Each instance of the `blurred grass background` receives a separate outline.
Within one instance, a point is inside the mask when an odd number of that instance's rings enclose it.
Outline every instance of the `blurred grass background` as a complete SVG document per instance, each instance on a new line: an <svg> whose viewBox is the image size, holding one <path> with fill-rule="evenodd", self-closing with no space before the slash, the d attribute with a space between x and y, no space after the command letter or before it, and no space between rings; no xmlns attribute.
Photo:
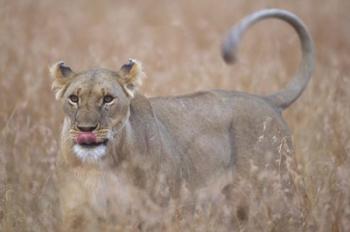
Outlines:
<svg viewBox="0 0 350 232"><path fill-rule="evenodd" d="M220 56L220 45L229 28L252 11L268 7L277 7L289 10L300 16L308 27L315 41L317 61L317 66L311 82L302 97L286 111L284 115L292 131L299 173L297 181L301 190L298 197L303 201L290 202L290 208L298 208L299 219L289 231L350 231L350 122L350 73L350 1L344 0L320 1L316 0L302 1L251 1L225 0L217 2L207 0L199 1L192 0L166 1L145 0L125 1L82 1L40 1L26 0L18 1L0 0L0 7L0 175L0 231L56 231L58 220L54 170L58 146L58 140L63 114L50 89L51 82L48 73L48 66L59 60L63 60L77 71L95 67L103 67L116 70L131 57L142 61L148 76L141 90L147 96L183 94L198 90L218 88L240 90L260 94L268 94L283 87L290 79L299 61L299 46L297 36L287 24L272 19L259 24L245 36L239 63L231 67L225 65ZM274 216L273 205L280 205L280 198L261 198L269 207L257 213L244 224L237 225L239 231L278 231L276 224L280 218ZM194 222L182 220L180 225L168 220L162 230L175 231L191 230L230 231L229 226L224 228L214 210ZM243 192L249 189L249 183L238 187ZM228 205L232 202L221 202Z"/></svg>

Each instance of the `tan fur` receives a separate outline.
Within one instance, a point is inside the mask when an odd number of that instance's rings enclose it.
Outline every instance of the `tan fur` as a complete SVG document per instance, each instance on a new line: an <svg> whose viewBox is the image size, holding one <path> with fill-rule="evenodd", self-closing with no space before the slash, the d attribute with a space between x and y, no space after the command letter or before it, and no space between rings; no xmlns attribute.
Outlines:
<svg viewBox="0 0 350 232"><path fill-rule="evenodd" d="M277 171L281 176L281 181L288 183L288 175L286 171L286 165L293 151L289 130L281 115L282 110L292 103L301 94L307 83L313 67L312 42L305 28L296 17L288 12L279 10L263 10L248 17L232 31L224 45L224 57L226 61L231 61L241 34L253 23L266 17L278 17L290 23L296 28L301 39L304 59L297 76L287 89L270 96L262 97L240 92L219 90L200 92L184 96L147 98L137 93L137 89L144 75L139 61L131 60L117 72L101 69L97 69L76 73L62 63L55 64L50 70L54 79L53 88L58 98L62 102L65 115L58 160L58 171L60 195L64 232L73 229L81 230L87 225L89 216L104 218L107 213L108 203L115 195L109 193L127 186L119 180L124 179L130 184L147 192L154 201L162 205L171 197L178 197L180 186L185 185L192 193L204 189L212 182L216 182L222 176L234 177L236 173L247 175L256 168ZM74 141L80 132L79 127L97 126L94 132L98 141L108 140L106 154L97 160L81 160L73 151ZM102 103L105 95L112 95L115 99L110 103ZM79 103L71 103L68 97L73 94L79 97Z"/></svg>

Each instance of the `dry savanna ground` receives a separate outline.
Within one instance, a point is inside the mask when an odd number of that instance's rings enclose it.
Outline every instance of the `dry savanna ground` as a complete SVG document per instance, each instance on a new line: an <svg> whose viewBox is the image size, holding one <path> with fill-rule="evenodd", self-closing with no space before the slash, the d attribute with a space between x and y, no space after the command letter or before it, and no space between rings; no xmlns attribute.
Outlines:
<svg viewBox="0 0 350 232"><path fill-rule="evenodd" d="M256 26L246 35L240 51L240 61L234 66L226 66L220 56L219 48L225 35L233 24L252 11L268 7L278 7L293 11L303 19L314 39L317 55L317 68L309 85L301 98L284 113L292 132L296 151L295 158L297 169L291 174L294 178L295 192L292 198L285 198L277 188L275 173L252 171L251 176L237 183L231 197L197 198L190 212L172 205L159 210L154 214L143 211L142 206L134 205L132 210L119 213L118 224L104 229L112 231L332 231L350 231L350 109L350 2L346 0L320 1L245 1L241 0L205 1L186 0L174 1L137 0L133 1L68 1L0 0L0 7L0 231L56 231L59 222L55 180L55 162L58 146L58 140L63 114L50 89L51 81L48 74L49 65L62 59L77 71L99 66L117 70L130 56L142 61L148 76L141 90L147 96L184 94L197 90L219 88L240 90L260 94L268 94L283 87L290 79L298 63L300 54L297 36L287 24L274 20L268 20ZM268 184L258 191L255 187L262 179ZM250 210L244 212L242 204Z"/></svg>

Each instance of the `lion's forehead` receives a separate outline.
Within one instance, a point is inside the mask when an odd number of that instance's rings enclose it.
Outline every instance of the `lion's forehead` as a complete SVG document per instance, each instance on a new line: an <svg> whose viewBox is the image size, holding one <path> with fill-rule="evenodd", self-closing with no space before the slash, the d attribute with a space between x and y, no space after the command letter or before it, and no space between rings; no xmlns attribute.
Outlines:
<svg viewBox="0 0 350 232"><path fill-rule="evenodd" d="M92 78L92 79L109 78L113 78L113 79L117 77L117 73L113 71L101 68L97 68L99 69L92 69L78 73L77 72L77 77Z"/></svg>
<svg viewBox="0 0 350 232"><path fill-rule="evenodd" d="M67 90L67 92L71 93L75 93L81 95L87 95L85 94L91 95L91 93L98 94L96 95L114 94L118 95L117 94L121 93L122 90L120 85L116 79L109 75L105 74L95 75L90 74L92 73L89 73L85 74L81 74L77 77L75 81L73 81Z"/></svg>

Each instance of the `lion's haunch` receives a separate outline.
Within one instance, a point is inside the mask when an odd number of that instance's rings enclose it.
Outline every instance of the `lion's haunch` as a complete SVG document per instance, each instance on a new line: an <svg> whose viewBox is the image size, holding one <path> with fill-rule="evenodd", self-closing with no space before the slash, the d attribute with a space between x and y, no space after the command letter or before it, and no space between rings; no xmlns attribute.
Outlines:
<svg viewBox="0 0 350 232"><path fill-rule="evenodd" d="M96 135L94 133L90 132L81 132L76 138L76 143L81 144L92 144L97 142Z"/></svg>

